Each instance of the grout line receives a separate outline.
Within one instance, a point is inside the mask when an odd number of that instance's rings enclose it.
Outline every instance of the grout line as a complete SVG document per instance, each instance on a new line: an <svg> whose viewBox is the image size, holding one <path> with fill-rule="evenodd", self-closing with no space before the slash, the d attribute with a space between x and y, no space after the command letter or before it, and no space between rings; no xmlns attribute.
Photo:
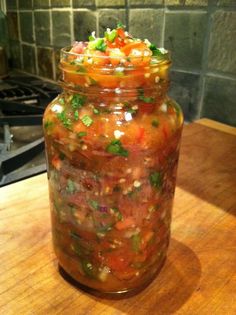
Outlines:
<svg viewBox="0 0 236 315"><path fill-rule="evenodd" d="M215 71L209 71L205 74L208 76L210 76L220 78L229 80L236 81L236 79L235 75L231 74L219 73L221 72Z"/></svg>
<svg viewBox="0 0 236 315"><path fill-rule="evenodd" d="M71 37L71 41L72 43L75 39L74 30L74 21L73 6L73 0L70 0L70 15L71 13L70 22L71 23L70 26Z"/></svg>
<svg viewBox="0 0 236 315"><path fill-rule="evenodd" d="M50 44L52 47L53 39L53 33L52 26L53 28L52 21L52 11L53 10L49 9L49 20L50 24L49 22L50 28ZM49 0L49 5L51 9L51 0Z"/></svg>
<svg viewBox="0 0 236 315"><path fill-rule="evenodd" d="M100 36L99 25L99 10L96 10L95 12L97 17L96 20L96 36Z"/></svg>
<svg viewBox="0 0 236 315"><path fill-rule="evenodd" d="M208 54L210 38L211 34L212 24L212 11L210 6L208 6L207 11L207 23L205 37L202 54L202 60L200 78L199 87L198 100L197 113L196 118L200 118L203 107L204 99L205 95L206 81L207 68L208 62Z"/></svg>
<svg viewBox="0 0 236 315"><path fill-rule="evenodd" d="M199 70L192 70L184 69L176 67L172 67L171 70L177 72L190 74L199 75L201 74L201 71Z"/></svg>
<svg viewBox="0 0 236 315"><path fill-rule="evenodd" d="M127 31L129 32L129 15L130 11L129 2L128 0L125 0L125 12L126 26Z"/></svg>
<svg viewBox="0 0 236 315"><path fill-rule="evenodd" d="M20 48L20 61L21 69L25 68L24 67L23 58L23 52L22 41L21 34L20 19L20 11L18 9L18 1L20 0L16 0L16 5L17 9L16 14L17 12L17 24L19 36Z"/></svg>
<svg viewBox="0 0 236 315"><path fill-rule="evenodd" d="M166 10L165 7L163 11L164 13L163 18L163 22L161 36L162 37L161 40L161 47L164 47L165 35L166 18Z"/></svg>
<svg viewBox="0 0 236 315"><path fill-rule="evenodd" d="M35 60L35 70L37 75L39 71L38 64L38 55L36 41L35 23L35 18L33 9L31 10L32 12L32 24L33 22L32 28L33 34L34 46L35 50L34 48Z"/></svg>

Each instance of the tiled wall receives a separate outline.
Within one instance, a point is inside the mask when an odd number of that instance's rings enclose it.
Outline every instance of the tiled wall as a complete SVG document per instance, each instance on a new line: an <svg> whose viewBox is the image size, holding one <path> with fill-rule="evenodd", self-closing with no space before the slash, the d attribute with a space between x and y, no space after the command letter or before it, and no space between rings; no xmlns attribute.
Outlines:
<svg viewBox="0 0 236 315"><path fill-rule="evenodd" d="M95 29L100 35L106 27L115 27L118 20L123 22L131 33L142 38L148 38L159 46L163 46L172 51L173 65L171 75L172 83L170 93L183 107L186 120L190 121L203 116L231 124L236 126L236 0L97 0L7 0L7 12L11 42L12 66L23 69L28 72L56 80L58 76L57 66L59 55L59 48L68 45L75 39L84 40Z"/></svg>

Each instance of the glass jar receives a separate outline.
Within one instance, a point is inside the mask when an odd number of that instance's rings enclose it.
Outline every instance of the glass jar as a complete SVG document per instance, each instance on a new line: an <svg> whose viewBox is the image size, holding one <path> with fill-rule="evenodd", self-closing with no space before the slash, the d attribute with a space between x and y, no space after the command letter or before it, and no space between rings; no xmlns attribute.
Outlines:
<svg viewBox="0 0 236 315"><path fill-rule="evenodd" d="M100 292L111 294L137 292L149 284L160 270L165 260L170 236L171 211L175 187L176 173L183 119L180 107L166 95L169 83L168 74L170 59L154 60L150 63L135 66L135 60L120 67L115 64L107 66L103 64L103 59L91 64L88 57L69 52L69 48L61 51L62 86L64 91L48 105L44 115L44 127L47 158L52 227L54 249L60 265L67 274L92 292ZM86 57L88 62L83 62Z"/></svg>

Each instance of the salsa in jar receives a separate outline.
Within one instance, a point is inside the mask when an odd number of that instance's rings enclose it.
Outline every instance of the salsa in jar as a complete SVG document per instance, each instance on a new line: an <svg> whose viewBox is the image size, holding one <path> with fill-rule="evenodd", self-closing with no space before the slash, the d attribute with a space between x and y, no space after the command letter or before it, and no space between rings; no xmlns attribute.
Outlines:
<svg viewBox="0 0 236 315"><path fill-rule="evenodd" d="M142 40L132 37L120 24L113 30L107 29L103 38L97 38L93 32L88 42L75 42L73 46L62 49L60 63L63 92L49 104L45 112L43 121L47 156L49 189L54 250L62 269L79 283L93 291L113 294L138 291L150 283L161 268L165 260L170 236L171 213L175 186L177 165L183 118L180 106L166 95L169 83L168 72L170 65L169 53L162 48L158 48L147 40Z"/></svg>

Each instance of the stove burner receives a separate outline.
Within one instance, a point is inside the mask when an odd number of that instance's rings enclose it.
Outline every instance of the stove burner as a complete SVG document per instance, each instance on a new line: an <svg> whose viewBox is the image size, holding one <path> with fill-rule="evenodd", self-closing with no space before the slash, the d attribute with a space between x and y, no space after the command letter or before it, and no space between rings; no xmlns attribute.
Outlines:
<svg viewBox="0 0 236 315"><path fill-rule="evenodd" d="M0 142L0 187L46 171L46 164L43 156L44 148L44 140L42 136L42 119L43 113L47 104L60 93L60 88L56 85L28 75L16 74L0 82L0 133L2 129L3 143ZM29 128L37 128L39 138L35 140L33 133ZM36 159L39 164L35 166L29 165ZM13 131L21 127L16 136ZM22 136L25 130L27 137Z"/></svg>

